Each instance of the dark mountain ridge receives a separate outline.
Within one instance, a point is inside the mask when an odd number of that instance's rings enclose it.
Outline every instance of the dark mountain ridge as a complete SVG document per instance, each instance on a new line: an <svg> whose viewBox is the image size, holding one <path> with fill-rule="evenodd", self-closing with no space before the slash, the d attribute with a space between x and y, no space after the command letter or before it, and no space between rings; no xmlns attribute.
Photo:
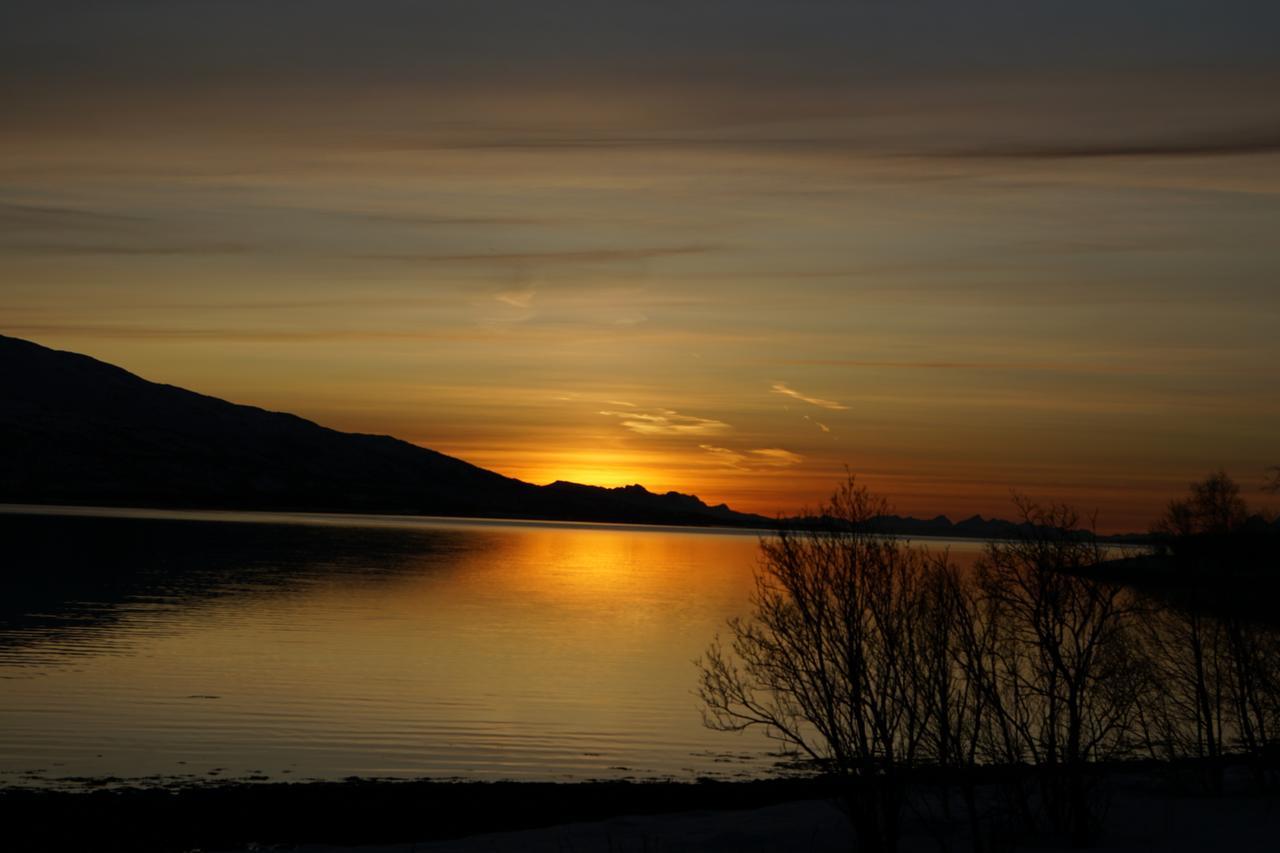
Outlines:
<svg viewBox="0 0 1280 853"><path fill-rule="evenodd" d="M353 512L763 528L777 527L783 520L734 511L724 504L709 506L695 496L672 492L656 494L639 485L607 488L558 481L542 487L495 473L450 456L388 436L340 432L290 414L230 402L169 385L150 382L123 369L86 356L0 335L0 503ZM1002 538L1018 534L1018 524L975 516L953 524L945 515L926 520L889 515L874 522L878 532L908 536ZM816 523L813 519L797 518L784 521L796 527Z"/></svg>
<svg viewBox="0 0 1280 853"><path fill-rule="evenodd" d="M768 526L768 518L706 505L696 497L674 493L658 495L636 486L613 489L562 483L539 487L388 436L337 432L294 415L235 404L172 386L150 382L122 369L87 356L54 350L16 338L0 336L0 503L25 503L328 511L552 519L698 525Z"/></svg>

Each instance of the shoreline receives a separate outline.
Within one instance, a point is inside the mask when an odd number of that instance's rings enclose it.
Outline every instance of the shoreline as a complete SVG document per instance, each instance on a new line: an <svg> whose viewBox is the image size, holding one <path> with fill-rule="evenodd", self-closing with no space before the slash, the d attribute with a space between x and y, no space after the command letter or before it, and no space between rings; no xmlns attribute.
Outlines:
<svg viewBox="0 0 1280 853"><path fill-rule="evenodd" d="M506 526L615 531L631 530L747 536L766 536L774 534L779 528L804 523L796 518L777 519L761 524L677 523L495 515L488 516L397 513L368 511L206 506L202 505L155 507L132 505L104 505L17 503L0 502L0 515L74 518L232 523L412 530L455 527L498 528ZM895 529L890 525L878 532L890 538L912 542L969 542L1007 541L1015 536L974 532L961 529L943 530ZM1150 541L1142 534L1099 534L1098 541L1102 546L1129 549L1148 548Z"/></svg>
<svg viewBox="0 0 1280 853"><path fill-rule="evenodd" d="M542 851L687 851L844 850L853 840L841 809L839 780L809 777L732 781L477 782L429 779L394 781L351 778L341 782L250 782L193 783L143 788L100 786L77 791L0 787L0 836L7 848L22 851L131 851L135 853L186 853L194 851L296 850L311 853L345 850L350 853ZM1101 847L1110 850L1207 850L1218 837L1232 851L1268 850L1280 833L1280 791L1274 783L1258 791L1244 762L1231 759L1224 795L1208 795L1194 786L1198 766L1146 760L1091 766L1090 773L1112 803ZM970 849L969 826L957 815L945 818L937 808L938 791L952 791L962 778L954 771L921 768L912 772L907 791L924 806L905 812L902 853L937 850L941 836L955 849ZM983 767L967 778L990 804L998 802L1005 787L1032 781L1026 767ZM1007 816L995 815L983 830L1012 848L1040 849L1061 847L1064 839L1021 831Z"/></svg>
<svg viewBox="0 0 1280 853"><path fill-rule="evenodd" d="M37 788L0 788L0 840L20 851L133 851L137 853L165 853L194 850L292 849L297 845L389 845L448 840L486 833L526 831L563 824L671 813L752 809L830 797L830 785L820 780L693 781L481 782L431 780L393 781L354 778L337 782L249 782L198 783L151 787L100 787L74 791Z"/></svg>

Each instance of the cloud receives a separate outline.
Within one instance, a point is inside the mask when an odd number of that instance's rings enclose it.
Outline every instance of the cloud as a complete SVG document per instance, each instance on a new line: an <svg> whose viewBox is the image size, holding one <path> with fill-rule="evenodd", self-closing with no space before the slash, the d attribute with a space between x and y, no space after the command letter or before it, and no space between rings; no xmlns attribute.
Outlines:
<svg viewBox="0 0 1280 853"><path fill-rule="evenodd" d="M496 300L511 306L526 309L530 307L537 291L531 287L500 292L494 295Z"/></svg>
<svg viewBox="0 0 1280 853"><path fill-rule="evenodd" d="M841 155L897 153L920 157L937 156L952 159L1074 159L1116 157L1211 157L1277 153L1280 149L1280 131L1272 128L1259 128L1128 140L1030 143L1013 145L995 141L967 148L940 150L928 144L880 145L862 138L833 135L824 138L802 137L763 138L756 136L584 136L483 138L424 144L420 147L469 150L478 149L563 149L709 151L741 151L762 154Z"/></svg>
<svg viewBox="0 0 1280 853"><path fill-rule="evenodd" d="M277 310L290 311L331 308L402 308L438 306L444 303L445 299L433 296L382 296L363 294L355 297L218 301L210 300L170 301L147 301L147 308L183 311L251 311L257 312Z"/></svg>
<svg viewBox="0 0 1280 853"><path fill-rule="evenodd" d="M705 451L711 454L729 467L740 468L744 468L743 463L746 459L745 455L741 453L727 448L706 444L700 444L699 447Z"/></svg>
<svg viewBox="0 0 1280 853"><path fill-rule="evenodd" d="M840 359L793 359L781 363L793 365L814 366L832 366L898 370L1008 372L1044 372L1074 374L1148 374L1157 368L1143 368L1120 364L1080 363L1064 362L1060 363L1016 361L932 361L906 362Z"/></svg>
<svg viewBox="0 0 1280 853"><path fill-rule="evenodd" d="M8 203L0 203L0 225L15 229L44 229L48 228L85 229L111 227L144 221L141 217L84 209Z"/></svg>
<svg viewBox="0 0 1280 853"><path fill-rule="evenodd" d="M831 410L847 410L849 407L838 402L804 395L794 390L782 383L776 383L772 385L772 392L790 397L819 407Z"/></svg>
<svg viewBox="0 0 1280 853"><path fill-rule="evenodd" d="M455 254L388 253L355 255L358 259L440 263L536 263L591 264L640 261L668 257L705 253L715 251L720 247L704 245L604 249L571 251Z"/></svg>
<svg viewBox="0 0 1280 853"><path fill-rule="evenodd" d="M780 448L768 448L740 451L709 444L700 444L699 447L713 456L726 466L740 470L748 471L789 467L801 463L804 457L799 454Z"/></svg>
<svg viewBox="0 0 1280 853"><path fill-rule="evenodd" d="M1280 128L1263 128L1215 133L1192 134L1182 137L1126 141L1089 141L1008 146L999 145L949 152L948 156L957 157L1022 159L1030 160L1051 159L1125 158L1144 157L1191 157L1234 156L1280 152Z"/></svg>
<svg viewBox="0 0 1280 853"><path fill-rule="evenodd" d="M732 426L719 420L684 415L672 410L659 409L647 411L600 411L601 415L619 418L622 426L638 434L645 435L710 435L721 434L730 430Z"/></svg>
<svg viewBox="0 0 1280 853"><path fill-rule="evenodd" d="M337 329L291 330L236 328L186 328L173 326L119 325L86 323L32 324L7 324L3 331L24 336L50 335L104 339L147 340L204 340L228 342L273 343L321 343L375 341L441 341L445 342L491 340L493 336L468 332L437 333L389 330Z"/></svg>
<svg viewBox="0 0 1280 853"><path fill-rule="evenodd" d="M452 216L405 213L337 211L334 215L366 221L398 225L431 227L448 226L529 226L554 224L563 220L547 218L507 216Z"/></svg>
<svg viewBox="0 0 1280 853"><path fill-rule="evenodd" d="M4 250L30 253L70 255L139 256L219 255L238 254L254 251L256 247L242 243L218 242L165 245L155 245L28 243L12 244L0 247Z"/></svg>
<svg viewBox="0 0 1280 853"><path fill-rule="evenodd" d="M831 431L827 425L812 418L808 415L803 415L804 419L816 425L822 432L827 433Z"/></svg>
<svg viewBox="0 0 1280 853"><path fill-rule="evenodd" d="M765 449L757 449L748 451L753 461L769 467L785 467L798 464L803 461L804 457L796 453L780 448L767 448Z"/></svg>

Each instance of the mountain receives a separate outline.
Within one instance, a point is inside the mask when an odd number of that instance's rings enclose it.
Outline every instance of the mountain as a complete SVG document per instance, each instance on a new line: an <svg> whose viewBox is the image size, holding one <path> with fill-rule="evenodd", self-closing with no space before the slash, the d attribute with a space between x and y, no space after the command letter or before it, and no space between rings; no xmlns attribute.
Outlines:
<svg viewBox="0 0 1280 853"><path fill-rule="evenodd" d="M780 520L735 511L723 504L709 506L697 497L673 492L657 495L638 485L608 488L558 481L542 487L497 474L459 459L388 436L338 432L293 415L233 403L173 386L150 382L120 368L83 355L50 349L25 340L0 335L0 503L324 511L771 528ZM1025 531L1025 525L977 516L953 523L945 515L926 520L888 515L874 520L874 529L886 534L956 538L1009 538ZM822 525L821 519L795 518L786 521L794 526ZM1137 541L1133 534L1103 539Z"/></svg>
<svg viewBox="0 0 1280 853"><path fill-rule="evenodd" d="M0 335L0 503L26 503L395 513L699 525L769 526L770 519L704 503L696 497L677 493L655 494L638 485L612 489L560 482L545 486L529 484L388 436L339 432L290 414L268 411L145 380L118 367L78 354L54 350L20 339Z"/></svg>
<svg viewBox="0 0 1280 853"><path fill-rule="evenodd" d="M916 519L894 515L875 516L870 523L878 532L909 537L936 537L944 539L1017 539L1026 534L1034 533L1035 527L1022 521L1010 521L1006 519L986 519L978 514L959 521L953 521L944 515L935 516L930 519ZM1142 533L1118 533L1098 536L1099 542L1108 542L1142 544L1148 542L1150 535ZM1092 537L1088 530L1079 530L1080 537Z"/></svg>

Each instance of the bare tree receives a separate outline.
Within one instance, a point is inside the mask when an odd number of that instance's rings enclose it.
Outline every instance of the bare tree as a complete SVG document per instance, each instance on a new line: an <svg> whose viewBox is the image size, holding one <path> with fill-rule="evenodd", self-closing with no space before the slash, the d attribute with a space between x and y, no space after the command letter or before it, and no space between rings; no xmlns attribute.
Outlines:
<svg viewBox="0 0 1280 853"><path fill-rule="evenodd" d="M1120 755L1127 749L1137 707L1140 674L1126 628L1128 607L1119 585L1094 582L1082 576L1104 556L1095 535L1081 533L1079 515L1066 506L1043 506L1016 498L1023 521L1020 538L990 543L978 564L979 580L997 636L991 646L993 657L985 672L993 708L998 715L991 729L989 758L998 763L1032 762L1039 770L1040 805L1053 830L1068 834L1075 843L1087 843L1100 828L1087 763Z"/></svg>
<svg viewBox="0 0 1280 853"><path fill-rule="evenodd" d="M1262 754L1280 733L1280 643L1273 628L1249 617L1241 591L1256 590L1257 573L1275 553L1265 531L1260 534L1248 524L1249 510L1236 484L1221 470L1190 486L1188 497L1173 501L1156 525L1185 592L1186 603L1166 607L1147 622L1151 666L1165 688L1153 698L1153 714L1162 713L1163 740L1170 758L1198 758L1212 790L1221 789L1221 763L1230 752L1242 752L1251 758L1260 780Z"/></svg>
<svg viewBox="0 0 1280 853"><path fill-rule="evenodd" d="M1248 518L1248 507L1241 497L1239 487L1223 470L1212 473L1203 480L1189 484L1189 496L1171 502L1155 526L1154 532L1169 537L1188 537L1200 535L1225 535L1238 530Z"/></svg>
<svg viewBox="0 0 1280 853"><path fill-rule="evenodd" d="M1259 783L1263 782L1262 763L1266 749L1277 740L1280 727L1280 641L1275 630L1237 613L1231 613L1223 619L1223 629L1226 640L1228 667L1226 682L1238 746L1252 761Z"/></svg>
<svg viewBox="0 0 1280 853"><path fill-rule="evenodd" d="M1256 782L1264 784L1267 753L1280 734L1280 640L1273 626L1263 624L1229 607L1216 614L1205 613L1198 601L1152 607L1142 618L1148 665L1158 686L1146 699L1142 721L1153 756L1170 760L1194 760L1207 790L1221 794L1225 762L1233 755L1243 755L1254 769Z"/></svg>
<svg viewBox="0 0 1280 853"><path fill-rule="evenodd" d="M700 691L706 725L723 731L759 727L843 782L847 808L862 850L896 850L903 799L903 771L917 761L928 738L940 736L928 724L927 682L920 665L926 642L920 631L927 602L921 584L931 557L873 529L876 518L888 515L888 505L849 478L817 513L820 523L762 540L751 619L730 621L728 649L717 639L700 662Z"/></svg>
<svg viewBox="0 0 1280 853"><path fill-rule="evenodd" d="M1150 691L1141 709L1141 726L1153 757L1170 761L1194 759L1204 787L1211 793L1221 793L1223 778L1223 759L1229 746L1231 719L1227 683L1230 677L1227 636L1220 620L1206 615L1196 606L1180 606L1151 601L1141 620L1145 654L1152 682L1160 688Z"/></svg>
<svg viewBox="0 0 1280 853"><path fill-rule="evenodd" d="M953 821L952 792L958 790L970 831L971 848L977 853L984 849L983 820L988 812L980 801L976 770L982 755L983 739L992 710L985 676L995 635L995 622L984 618L983 607L971 578L944 559L927 567L922 579L923 606L920 625L920 648L915 675L920 681L919 695L925 712L924 758L939 769L937 797L915 797L917 812L938 811L944 831L937 835L943 849L949 849L948 830Z"/></svg>
<svg viewBox="0 0 1280 853"><path fill-rule="evenodd" d="M1131 755L1143 745L1164 758L1196 757L1215 774L1233 744L1260 757L1280 729L1280 641L1250 622L1210 619L1193 610L1151 607L1117 585L1090 576L1106 555L1096 536L1070 507L1015 500L1022 518L1015 538L988 543L971 576L962 575L944 554L932 556L874 528L889 506L849 478L807 524L762 540L750 618L730 620L726 643L717 638L699 663L704 722L714 729L736 731L756 726L843 783L843 794L861 850L895 851L902 812L909 805L931 821L946 849L958 790L975 852L983 849L982 821L1004 824L1010 815L1084 845L1097 836L1105 806L1098 765ZM1229 479L1219 473L1169 509L1166 529L1217 542L1239 527L1243 504ZM1007 785L978 789L981 766L994 767ZM938 779L930 794L922 780Z"/></svg>

